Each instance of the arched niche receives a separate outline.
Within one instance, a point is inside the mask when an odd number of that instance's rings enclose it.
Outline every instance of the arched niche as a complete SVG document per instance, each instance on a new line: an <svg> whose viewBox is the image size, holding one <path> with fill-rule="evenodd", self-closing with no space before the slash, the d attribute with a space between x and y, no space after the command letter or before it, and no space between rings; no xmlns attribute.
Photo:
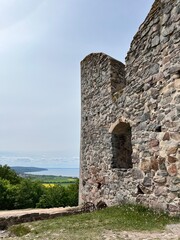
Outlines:
<svg viewBox="0 0 180 240"><path fill-rule="evenodd" d="M125 122L118 121L114 124L113 124L110 130L110 132L112 135L111 139L112 143L112 156L113 154L112 161L112 167L115 168L125 169L132 168L132 156L131 158L132 152L131 133L131 129L130 124Z"/></svg>

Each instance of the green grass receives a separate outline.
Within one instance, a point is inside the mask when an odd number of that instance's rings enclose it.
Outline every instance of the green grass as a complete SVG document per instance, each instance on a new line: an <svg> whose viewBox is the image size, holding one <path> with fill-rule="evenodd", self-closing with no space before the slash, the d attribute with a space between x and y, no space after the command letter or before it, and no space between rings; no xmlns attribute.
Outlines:
<svg viewBox="0 0 180 240"><path fill-rule="evenodd" d="M31 223L21 224L21 226L27 226L32 230L27 236L17 238L20 239L63 239L69 240L71 239L75 240L96 239L102 239L102 233L107 230L112 230L113 232L126 230L131 231L131 230L142 231L146 230L150 231L157 230L161 230L168 224L176 223L180 223L180 219L173 217L169 217L168 215L161 213L157 213L142 206L126 205L124 206L119 206L108 208L90 213L86 213L58 218L49 220L39 221ZM9 230L14 234L16 234L14 230L19 226L17 225Z"/></svg>
<svg viewBox="0 0 180 240"><path fill-rule="evenodd" d="M57 184L63 185L64 186L68 186L70 184L76 183L77 179L78 178L68 177L60 176L44 175L28 175L28 179L29 178L34 181L38 181L42 183Z"/></svg>
<svg viewBox="0 0 180 240"><path fill-rule="evenodd" d="M27 226L19 224L20 225L15 225L10 227L9 229L12 235L19 237L26 235L29 233L30 233L31 229Z"/></svg>

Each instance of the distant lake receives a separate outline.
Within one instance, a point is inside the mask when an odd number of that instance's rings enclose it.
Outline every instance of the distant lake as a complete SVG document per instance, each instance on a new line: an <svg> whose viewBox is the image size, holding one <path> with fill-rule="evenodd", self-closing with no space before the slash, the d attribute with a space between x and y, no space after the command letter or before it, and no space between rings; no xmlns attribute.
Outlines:
<svg viewBox="0 0 180 240"><path fill-rule="evenodd" d="M61 176L76 177L80 178L79 177L79 168L47 168L47 170L32 172L26 172L26 174L41 175L46 175Z"/></svg>

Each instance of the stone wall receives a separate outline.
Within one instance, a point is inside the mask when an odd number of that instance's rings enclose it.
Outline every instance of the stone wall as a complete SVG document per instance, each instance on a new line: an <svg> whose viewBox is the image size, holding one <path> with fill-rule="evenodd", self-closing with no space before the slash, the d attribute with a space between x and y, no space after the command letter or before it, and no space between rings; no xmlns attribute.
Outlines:
<svg viewBox="0 0 180 240"><path fill-rule="evenodd" d="M42 220L50 219L58 217L63 216L78 214L83 213L82 208L76 207L68 207L64 208L59 208L39 209L26 209L16 210L0 211L0 230L4 230L13 225L27 222L31 222L35 221ZM1 240L1 235L0 238Z"/></svg>
<svg viewBox="0 0 180 240"><path fill-rule="evenodd" d="M81 131L81 160L80 193L80 202L92 202L96 204L102 199L106 198L107 203L110 204L111 200L109 199L110 193L114 187L109 185L109 180L111 168L112 154L111 134L108 132L110 124L116 120L116 113L115 109L118 110L117 106L113 101L113 95L117 90L122 91L125 85L124 78L124 64L121 63L102 53L98 53L96 54L91 54L84 59L81 63L82 93L82 108ZM111 182L114 186L114 181Z"/></svg>
<svg viewBox="0 0 180 240"><path fill-rule="evenodd" d="M82 84L82 112L81 145L80 202L86 202L90 201L96 204L100 201L104 201L108 205L112 205L127 202L139 202L151 207L164 210L174 214L180 212L180 159L179 155L180 127L180 6L180 0L156 0L150 12L134 38L126 58L125 71L123 64L102 53L90 54L81 62Z"/></svg>

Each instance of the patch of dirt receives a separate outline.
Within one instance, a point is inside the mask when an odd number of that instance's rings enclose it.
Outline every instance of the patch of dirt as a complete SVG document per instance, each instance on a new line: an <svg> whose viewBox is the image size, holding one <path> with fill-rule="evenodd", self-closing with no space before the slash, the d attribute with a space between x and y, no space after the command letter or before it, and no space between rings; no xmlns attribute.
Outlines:
<svg viewBox="0 0 180 240"><path fill-rule="evenodd" d="M166 229L164 231L160 232L149 232L145 231L141 232L129 231L116 232L110 231L105 231L102 236L102 240L180 240L180 224L174 224L170 225L167 225Z"/></svg>
<svg viewBox="0 0 180 240"><path fill-rule="evenodd" d="M167 225L165 230L160 232L156 231L151 232L145 231L138 232L136 231L124 231L120 232L108 231L104 231L100 239L103 240L180 240L180 224L173 224L171 225ZM18 239L20 238L16 237L11 238L8 231L0 231L0 239ZM59 238L57 237L60 237L59 234L54 234L54 239L57 239L55 238L56 236L58 240ZM27 240L28 239L28 235L26 235Z"/></svg>
<svg viewBox="0 0 180 240"><path fill-rule="evenodd" d="M0 239L2 239L8 237L9 235L8 231L2 230L0 230Z"/></svg>

